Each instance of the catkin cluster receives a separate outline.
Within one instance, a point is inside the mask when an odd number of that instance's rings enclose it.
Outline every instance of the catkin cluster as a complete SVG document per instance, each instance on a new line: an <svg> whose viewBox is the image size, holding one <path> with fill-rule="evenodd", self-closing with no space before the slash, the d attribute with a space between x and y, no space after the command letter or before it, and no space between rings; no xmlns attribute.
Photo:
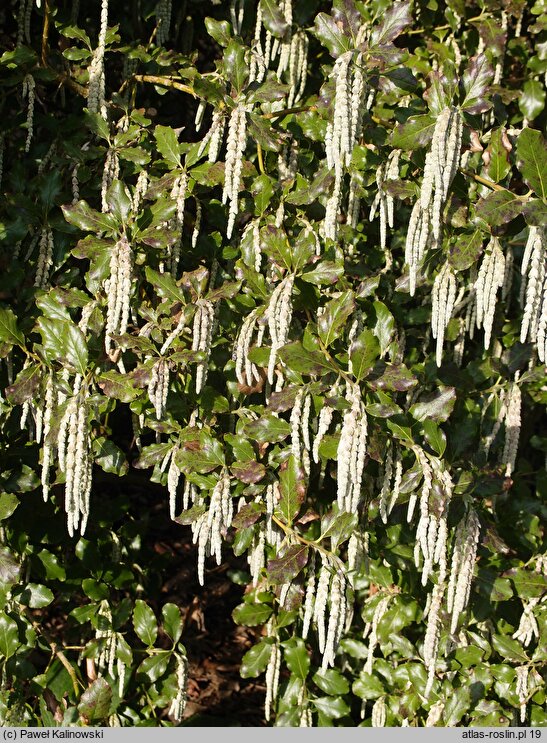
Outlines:
<svg viewBox="0 0 547 743"><path fill-rule="evenodd" d="M386 162L379 165L376 172L376 176L377 192L370 209L369 220L372 221L378 211L380 219L380 244L383 250L387 245L387 227L393 229L394 225L394 197L384 190L384 184L390 180L397 180L399 176L399 165L401 150L395 149L390 153ZM353 210L349 206L347 211L351 214ZM352 225L356 226L356 219L352 221ZM351 200L351 183L350 185L350 202Z"/></svg>
<svg viewBox="0 0 547 743"><path fill-rule="evenodd" d="M34 124L35 85L34 77L29 73L23 78L23 91L22 89L23 98L26 98L28 103L27 110L27 118L26 122L27 130L27 136L25 144L25 152L29 151L33 136Z"/></svg>
<svg viewBox="0 0 547 743"><path fill-rule="evenodd" d="M222 538L231 524L233 515L233 504L230 489L230 476L225 468L211 494L209 509L202 514L192 525L194 543L198 545L198 577L200 585L204 585L205 563L206 556L215 556L217 564L221 564Z"/></svg>
<svg viewBox="0 0 547 743"><path fill-rule="evenodd" d="M447 592L447 609L451 614L451 633L455 634L460 615L465 609L468 603L480 533L480 524L479 519L474 509L470 508L463 519L459 523L455 532L454 543L450 568L450 574Z"/></svg>
<svg viewBox="0 0 547 743"><path fill-rule="evenodd" d="M337 499L340 510L351 513L356 511L361 501L361 486L365 462L367 434L367 418L359 385L347 382L345 399L351 405L344 415L337 452Z"/></svg>
<svg viewBox="0 0 547 743"><path fill-rule="evenodd" d="M522 281L521 288L521 303L523 307L523 314L521 322L520 340L522 344L528 340L537 345L538 357L544 364L547 360L546 348L547 310L547 274L546 270L547 256L547 241L544 228L531 226L529 231L521 266Z"/></svg>
<svg viewBox="0 0 547 743"><path fill-rule="evenodd" d="M85 532L89 511L89 502L91 490L93 457L91 451L91 438L88 419L88 403L89 391L87 386L83 384L81 376L77 375L74 381L72 395L68 400L60 423L57 441L58 460L59 468L65 477L65 508L67 516L67 526L71 537L79 527L81 534Z"/></svg>
<svg viewBox="0 0 547 743"><path fill-rule="evenodd" d="M477 328L484 328L484 348L489 349L495 312L498 290L504 285L505 267L505 259L497 237L492 237L488 245L480 267L475 285L476 323Z"/></svg>
<svg viewBox="0 0 547 743"><path fill-rule="evenodd" d="M199 394L206 382L208 369L208 359L211 349L214 321L215 314L213 305L210 301L203 299L199 299L196 305L193 324L192 350L201 352L205 355L205 359L197 363L195 383L196 389L196 393Z"/></svg>
<svg viewBox="0 0 547 743"><path fill-rule="evenodd" d="M110 266L110 277L104 282L104 287L107 298L107 309L105 343L105 348L108 354L114 349L113 335L120 335L126 332L129 319L131 291L132 283L133 252L126 236L123 235L111 249Z"/></svg>
<svg viewBox="0 0 547 743"><path fill-rule="evenodd" d="M87 105L90 112L95 113L99 113L106 121L107 117L107 113L105 97L105 77L104 60L108 19L108 0L102 0L101 5L100 27L97 47L94 51L91 63L88 69L89 80L88 87Z"/></svg>
<svg viewBox="0 0 547 743"><path fill-rule="evenodd" d="M159 0L156 9L157 26L156 37L158 46L163 46L167 41L169 37L171 21L172 7L172 0Z"/></svg>
<svg viewBox="0 0 547 743"><path fill-rule="evenodd" d="M457 284L455 275L448 263L445 263L435 278L433 285L432 296L432 314L431 321L433 338L436 339L436 360L437 366L441 367L444 338L445 331L451 318L454 308L456 297Z"/></svg>
<svg viewBox="0 0 547 743"><path fill-rule="evenodd" d="M222 204L229 203L229 209L227 231L227 238L231 237L238 211L238 201L242 178L243 162L247 137L247 113L244 105L240 103L234 107L231 113L228 125L224 179L224 185L222 197Z"/></svg>
<svg viewBox="0 0 547 743"><path fill-rule="evenodd" d="M289 274L276 286L271 295L267 311L267 318L271 341L271 346L267 374L269 383L273 385L274 374L278 350L287 342L292 316L292 291L294 283L294 274Z"/></svg>

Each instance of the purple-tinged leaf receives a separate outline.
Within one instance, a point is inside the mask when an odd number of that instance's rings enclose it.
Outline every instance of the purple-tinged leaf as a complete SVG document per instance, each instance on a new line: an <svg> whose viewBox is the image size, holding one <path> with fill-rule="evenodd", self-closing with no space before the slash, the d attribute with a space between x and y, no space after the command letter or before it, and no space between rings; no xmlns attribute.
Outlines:
<svg viewBox="0 0 547 743"><path fill-rule="evenodd" d="M373 29L371 36L371 47L387 45L392 42L411 24L412 20L410 9L411 4L409 0L405 0L402 2L394 2L384 15L382 20L379 26Z"/></svg>
<svg viewBox="0 0 547 743"><path fill-rule="evenodd" d="M313 33L319 40L329 51L332 57L336 58L351 48L351 42L342 29L333 18L325 13L319 13L315 19L315 25Z"/></svg>
<svg viewBox="0 0 547 743"><path fill-rule="evenodd" d="M480 229L476 229L471 233L465 233L458 235L454 244L450 246L449 251L448 260L451 266L457 271L462 271L468 268L477 262L483 251L483 234Z"/></svg>
<svg viewBox="0 0 547 743"><path fill-rule="evenodd" d="M280 489L281 497L276 508L276 513L285 523L290 524L296 517L304 500L307 489L305 475L300 463L294 455L290 455L287 461L282 464L280 470Z"/></svg>
<svg viewBox="0 0 547 743"><path fill-rule="evenodd" d="M410 413L416 420L421 421L428 419L439 423L446 421L449 417L454 407L456 399L456 392L454 387L446 387L441 389L436 393L422 397L421 401L413 405L410 409Z"/></svg>
<svg viewBox="0 0 547 743"><path fill-rule="evenodd" d="M243 506L234 517L232 521L232 526L237 529L248 528L258 521L261 516L265 511L265 504L254 501Z"/></svg>
<svg viewBox="0 0 547 743"><path fill-rule="evenodd" d="M483 53L471 58L469 65L463 75L462 82L463 88L465 95L461 108L468 113L473 114L478 114L486 111L491 108L491 104L485 97L493 77L493 70L485 54Z"/></svg>
<svg viewBox="0 0 547 743"><path fill-rule="evenodd" d="M295 578L305 566L307 563L309 549L306 545L299 544L290 546L280 557L268 560L267 567L267 573L270 582L274 584L282 584L287 583Z"/></svg>
<svg viewBox="0 0 547 743"><path fill-rule="evenodd" d="M253 484L257 483L264 478L266 471L265 466L261 463L252 460L250 461L233 463L230 468L232 474L239 480L247 484Z"/></svg>
<svg viewBox="0 0 547 743"><path fill-rule="evenodd" d="M476 206L476 214L486 222L491 227L500 226L509 222L516 218L522 212L522 201L516 197L511 192L505 191L496 191L479 200Z"/></svg>

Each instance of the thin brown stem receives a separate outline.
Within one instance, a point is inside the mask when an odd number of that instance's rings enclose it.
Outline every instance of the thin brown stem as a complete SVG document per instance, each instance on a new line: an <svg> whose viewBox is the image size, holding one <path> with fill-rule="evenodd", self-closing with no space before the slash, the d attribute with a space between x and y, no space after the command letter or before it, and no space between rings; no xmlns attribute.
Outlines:
<svg viewBox="0 0 547 743"><path fill-rule="evenodd" d="M262 114L262 118L268 119L281 118L288 115L302 112L313 111L317 111L317 106L304 106L289 108Z"/></svg>
<svg viewBox="0 0 547 743"><path fill-rule="evenodd" d="M494 191L507 191L512 194L512 192L500 185L492 181L481 176L468 171L462 169L461 171L463 175L472 179L479 183L488 187Z"/></svg>
<svg viewBox="0 0 547 743"><path fill-rule="evenodd" d="M44 17L42 33L41 48L41 58L42 66L47 66L47 61L49 49L49 34L51 11L51 0L44 0Z"/></svg>
<svg viewBox="0 0 547 743"><path fill-rule="evenodd" d="M130 81L146 82L163 87L178 90L189 94L196 98L196 94L192 87L179 82L170 78L166 77L150 75L141 75L135 74L123 83L120 89L120 94Z"/></svg>

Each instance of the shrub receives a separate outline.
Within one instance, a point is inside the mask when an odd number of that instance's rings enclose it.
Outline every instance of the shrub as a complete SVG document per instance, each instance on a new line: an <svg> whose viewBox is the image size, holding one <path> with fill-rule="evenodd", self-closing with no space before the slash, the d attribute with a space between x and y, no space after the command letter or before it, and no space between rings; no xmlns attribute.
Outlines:
<svg viewBox="0 0 547 743"><path fill-rule="evenodd" d="M4 724L176 724L183 718L188 670L180 605L157 600L160 575L175 558L151 553L148 540L154 519L168 517L152 507L142 477L163 486L173 521L193 533L200 584L230 550L247 559L242 603L232 612L235 623L263 629L240 663L243 677L266 676L265 718L278 725L544 725L546 559L544 532L547 440L540 427L545 391L547 302L546 251L547 156L544 135L546 9L543 3L384 0L282 1L115 3L19 0L0 10L7 49L0 58L2 156L0 346L2 360L0 514L2 713Z"/></svg>

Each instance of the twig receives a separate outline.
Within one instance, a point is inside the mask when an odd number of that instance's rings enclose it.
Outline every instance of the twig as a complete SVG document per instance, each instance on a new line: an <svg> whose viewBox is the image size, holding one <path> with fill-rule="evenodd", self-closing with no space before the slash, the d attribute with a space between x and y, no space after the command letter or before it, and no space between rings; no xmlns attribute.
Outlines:
<svg viewBox="0 0 547 743"><path fill-rule="evenodd" d="M472 179L481 184L486 186L495 191L506 191L512 193L510 190L492 181L481 176L465 170L461 169L462 174Z"/></svg>
<svg viewBox="0 0 547 743"><path fill-rule="evenodd" d="M179 82L170 78L166 77L150 75L142 75L134 74L123 83L120 89L120 94L130 81L144 82L148 82L162 87L175 89L189 94L196 98L197 96L192 87Z"/></svg>
<svg viewBox="0 0 547 743"><path fill-rule="evenodd" d="M310 106L303 106L291 108L284 109L277 111L262 114L262 118L268 119L281 118L288 115L302 112L313 111L317 111L317 106L314 105Z"/></svg>
<svg viewBox="0 0 547 743"><path fill-rule="evenodd" d="M48 35L49 37L50 17L51 10L50 5L50 0L45 0L44 5L44 17L42 34L41 53L41 59L43 67L47 66L47 61L49 46Z"/></svg>
<svg viewBox="0 0 547 743"><path fill-rule="evenodd" d="M334 553L323 547L316 541L307 539L302 536L291 527L272 514L271 519L287 534L294 538L299 542L316 550L324 554L335 563L338 563L338 567L343 570L345 568L344 564Z"/></svg>

